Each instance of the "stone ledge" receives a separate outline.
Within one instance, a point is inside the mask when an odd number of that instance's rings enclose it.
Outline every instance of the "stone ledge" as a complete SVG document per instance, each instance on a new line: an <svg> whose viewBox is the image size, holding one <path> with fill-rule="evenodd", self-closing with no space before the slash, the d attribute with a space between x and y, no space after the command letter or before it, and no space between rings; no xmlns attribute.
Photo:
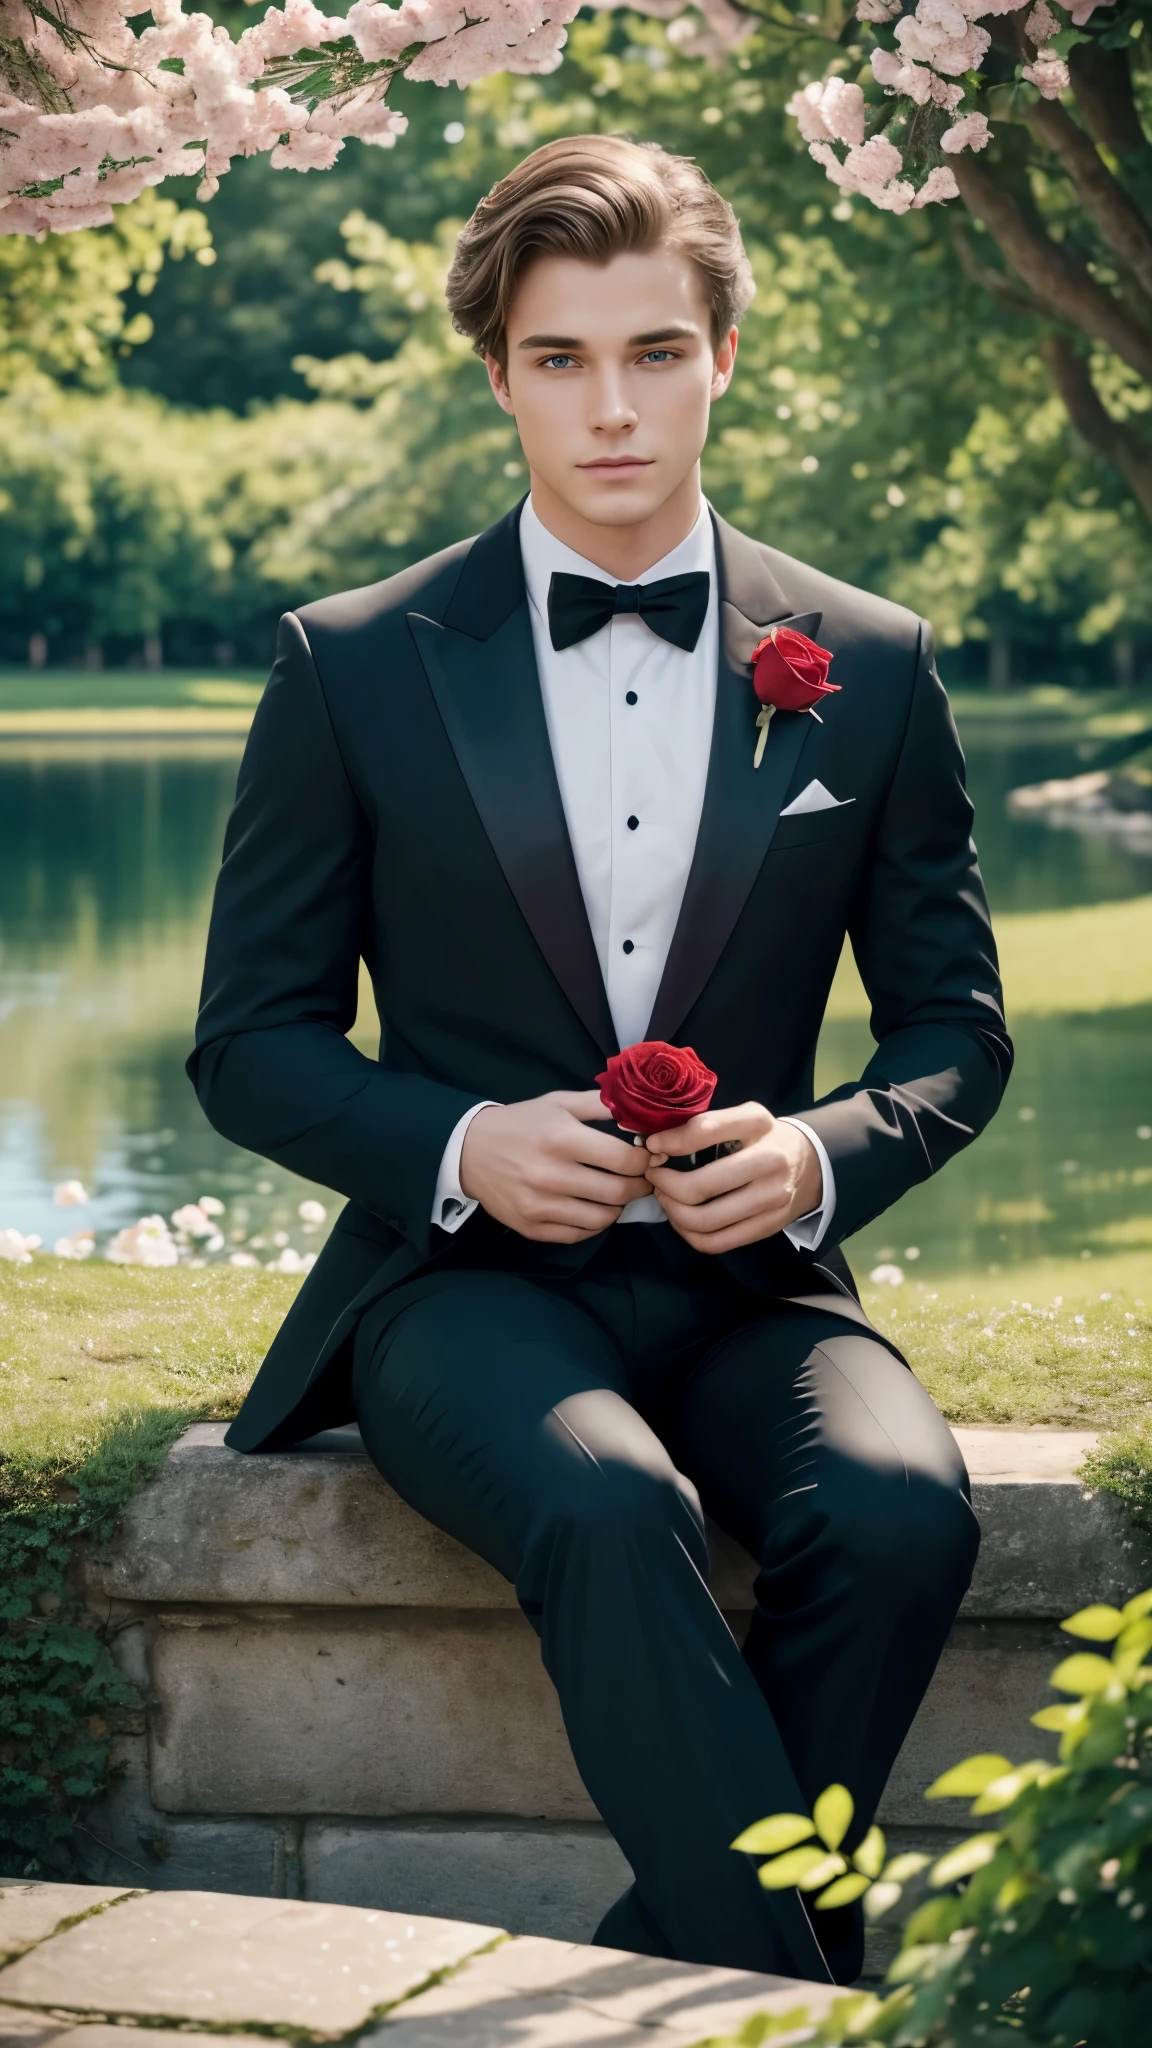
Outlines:
<svg viewBox="0 0 1152 2048"><path fill-rule="evenodd" d="M86 1583L93 1598L158 1606L193 1605L514 1610L515 1593L499 1574L410 1509L371 1467L354 1430L329 1432L302 1450L241 1458L223 1447L223 1424L200 1424L186 1430L155 1480L131 1504L117 1543L87 1562ZM980 1557L963 1613L971 1619L1061 1618L1090 1601L1122 1599L1152 1578L1152 1547L1130 1529L1117 1503L1082 1486L1076 1471L1098 1439L1085 1432L981 1429L956 1431L972 1476L974 1504L985 1534ZM750 1609L754 1565L731 1539L712 1528L713 1590L722 1609L735 1613Z"/></svg>
<svg viewBox="0 0 1152 2048"><path fill-rule="evenodd" d="M582 2048L597 2042L613 2048L677 2048L736 2029L755 2012L825 2011L837 1993L828 1986L728 1969L685 1964L538 1938L510 1938L491 1926L344 1907L196 1892L129 1895L73 1925L60 1927L59 1900L40 1900L37 1944L0 1972L0 2043L18 2048L127 2048L134 2031L140 2046L231 2042L234 2048L291 2029L294 2039L372 2042L375 2048L453 2048ZM0 1947L12 1923L26 1929L38 1888L0 1884ZM199 2022L212 2030L198 2035L183 2029ZM107 1901L93 1889L94 1906Z"/></svg>

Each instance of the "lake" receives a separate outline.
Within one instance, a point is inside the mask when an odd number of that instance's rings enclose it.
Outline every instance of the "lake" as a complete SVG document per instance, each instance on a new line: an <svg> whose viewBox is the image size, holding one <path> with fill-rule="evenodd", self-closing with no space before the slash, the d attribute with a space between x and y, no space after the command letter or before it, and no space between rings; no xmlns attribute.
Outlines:
<svg viewBox="0 0 1152 2048"><path fill-rule="evenodd" d="M339 1199L227 1143L207 1126L183 1072L195 1011L210 896L240 753L236 741L35 742L0 742L0 1225L54 1239L90 1222L99 1234L209 1194L225 1202L222 1232L267 1260L284 1244L306 1253L322 1240L322 1226L300 1222L300 1201L319 1198L334 1215ZM1094 1252L1152 1243L1152 1142L1137 1133L1152 1129L1151 1011L1144 1005L1089 1014L1077 1010L1076 961L1069 960L1067 1013L1015 1021L1019 1062L1005 1106L989 1131L952 1166L848 1245L849 1255L865 1271L879 1259L919 1257L918 1275L993 1267L1042 1252ZM966 734L981 856L994 910L1015 911L1102 904L1152 892L1152 858L1112 841L1009 816L1004 798L1015 785L1079 771L1075 731L997 727L982 719ZM821 1053L821 1086L859 1071L871 1045L865 1025L844 1021L826 1026ZM75 1177L93 1197L85 1208L54 1208L52 1186ZM373 1050L375 1018L359 1040Z"/></svg>

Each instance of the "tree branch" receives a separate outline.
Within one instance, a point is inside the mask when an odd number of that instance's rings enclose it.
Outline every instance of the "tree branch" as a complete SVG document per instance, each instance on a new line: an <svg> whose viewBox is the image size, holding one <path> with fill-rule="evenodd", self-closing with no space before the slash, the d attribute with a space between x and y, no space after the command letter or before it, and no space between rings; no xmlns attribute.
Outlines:
<svg viewBox="0 0 1152 2048"><path fill-rule="evenodd" d="M1051 334L1042 344L1042 352L1049 372L1075 430L1093 448L1121 472L1145 514L1152 518L1152 452L1133 437L1130 423L1115 421L1102 403L1092 379L1089 363L1067 335Z"/></svg>
<svg viewBox="0 0 1152 2048"><path fill-rule="evenodd" d="M1086 268L1046 234L1038 220L1033 224L1017 200L966 151L952 161L962 199L972 213L982 219L1017 277L1036 298L1054 314L1089 337L1104 342L1145 381L1152 382L1152 338L1110 294L1096 283Z"/></svg>
<svg viewBox="0 0 1152 2048"><path fill-rule="evenodd" d="M1074 45L1067 58L1075 100L1094 138L1118 159L1152 155L1134 101L1128 52L1108 49L1095 39Z"/></svg>
<svg viewBox="0 0 1152 2048"><path fill-rule="evenodd" d="M958 212L951 212L948 221L950 235L959 265L966 276L995 300L1010 310L1032 316L1043 315L1044 310L1036 300L1014 285L1010 277L990 264L982 263L974 247L965 221Z"/></svg>
<svg viewBox="0 0 1152 2048"><path fill-rule="evenodd" d="M1123 263L1146 293L1152 294L1152 232L1136 204L1105 164L1091 138L1057 100L1041 100L1027 111L1028 126L1056 155L1113 254Z"/></svg>

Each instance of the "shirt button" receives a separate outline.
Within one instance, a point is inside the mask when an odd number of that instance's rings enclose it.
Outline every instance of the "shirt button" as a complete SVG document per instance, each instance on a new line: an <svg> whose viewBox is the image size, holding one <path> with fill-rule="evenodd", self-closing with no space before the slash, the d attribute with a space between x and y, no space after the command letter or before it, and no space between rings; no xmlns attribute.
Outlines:
<svg viewBox="0 0 1152 2048"><path fill-rule="evenodd" d="M627 825L629 830L633 831L638 828L639 820L637 816L633 814L627 820Z"/></svg>
<svg viewBox="0 0 1152 2048"><path fill-rule="evenodd" d="M629 705L635 705L638 701L638 697L635 691L629 690L626 694L625 702Z"/></svg>
<svg viewBox="0 0 1152 2048"><path fill-rule="evenodd" d="M634 943L630 940L624 940L622 950L626 955L630 955L634 950Z"/></svg>

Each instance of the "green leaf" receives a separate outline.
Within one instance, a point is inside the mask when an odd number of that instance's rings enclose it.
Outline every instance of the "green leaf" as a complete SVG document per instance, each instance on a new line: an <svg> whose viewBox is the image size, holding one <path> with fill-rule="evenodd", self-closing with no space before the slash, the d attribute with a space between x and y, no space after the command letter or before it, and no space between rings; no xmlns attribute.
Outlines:
<svg viewBox="0 0 1152 2048"><path fill-rule="evenodd" d="M812 1820L797 1814L782 1813L754 1824L737 1837L731 1846L734 1850L755 1854L775 1855L810 1837L815 1832Z"/></svg>
<svg viewBox="0 0 1152 2048"><path fill-rule="evenodd" d="M906 1852L892 1859L883 1873L884 1879L902 1885L910 1878L920 1874L928 1865L931 1860L928 1856L920 1852Z"/></svg>
<svg viewBox="0 0 1152 2048"><path fill-rule="evenodd" d="M828 1910L854 1903L870 1889L871 1881L866 1875L854 1872L849 1872L832 1883L815 1901L816 1908Z"/></svg>
<svg viewBox="0 0 1152 2048"><path fill-rule="evenodd" d="M1119 1637L1113 1653L1113 1664L1117 1674L1130 1681L1141 1666L1152 1644L1152 1618L1134 1619L1126 1624Z"/></svg>
<svg viewBox="0 0 1152 2048"><path fill-rule="evenodd" d="M811 1867L799 1882L799 1888L804 1891L816 1890L846 1873L847 1866L843 1857L837 1852L827 1852L819 1863Z"/></svg>
<svg viewBox="0 0 1152 2048"><path fill-rule="evenodd" d="M868 1831L852 1859L856 1869L870 1879L878 1878L884 1866L887 1852L886 1840L883 1831L874 1824Z"/></svg>
<svg viewBox="0 0 1152 2048"><path fill-rule="evenodd" d="M832 1784L816 1799L813 1810L813 1818L819 1835L829 1849L835 1851L839 1848L854 1815L854 1803L850 1792L842 1784Z"/></svg>
<svg viewBox="0 0 1152 2048"><path fill-rule="evenodd" d="M1088 1710L1082 1701L1054 1704L1044 1708L1030 1716L1032 1724L1046 1731L1062 1733L1079 1724L1086 1716Z"/></svg>
<svg viewBox="0 0 1152 2048"><path fill-rule="evenodd" d="M1050 1677L1050 1684L1056 1689L1079 1695L1093 1695L1104 1691L1114 1680L1116 1675L1110 1661L1091 1653L1080 1653L1063 1660Z"/></svg>
<svg viewBox="0 0 1152 2048"><path fill-rule="evenodd" d="M1116 1607L1101 1604L1087 1607L1060 1623L1062 1630L1072 1635L1096 1642L1106 1642L1114 1640L1120 1633L1124 1625L1124 1617Z"/></svg>
<svg viewBox="0 0 1152 2048"><path fill-rule="evenodd" d="M842 1858L831 1855L814 1845L806 1845L792 1850L761 1866L758 1874L760 1883L764 1888L772 1890L826 1883L843 1872L846 1867Z"/></svg>
<svg viewBox="0 0 1152 2048"><path fill-rule="evenodd" d="M870 1920L878 1920L902 1899L903 1893L902 1885L884 1878L872 1885L868 1891L864 1903L865 1916Z"/></svg>
<svg viewBox="0 0 1152 2048"><path fill-rule="evenodd" d="M972 1812L977 1816L1001 1811L1012 1804L1026 1787L1044 1775L1049 1767L1035 1760L1007 1773L1001 1778L993 1781L973 1804Z"/></svg>
<svg viewBox="0 0 1152 2048"><path fill-rule="evenodd" d="M982 1833L974 1836L940 1858L929 1873L932 1884L937 1887L950 1885L984 1867L991 1862L1003 1838L999 1833Z"/></svg>
<svg viewBox="0 0 1152 2048"><path fill-rule="evenodd" d="M1122 1610L1123 1615L1126 1622L1144 1617L1152 1613L1152 1589L1148 1589L1127 1602Z"/></svg>
<svg viewBox="0 0 1152 2048"><path fill-rule="evenodd" d="M997 1754L983 1753L974 1756L954 1767L935 1780L925 1793L926 1798L975 1797L996 1779L1013 1769L1010 1760Z"/></svg>

